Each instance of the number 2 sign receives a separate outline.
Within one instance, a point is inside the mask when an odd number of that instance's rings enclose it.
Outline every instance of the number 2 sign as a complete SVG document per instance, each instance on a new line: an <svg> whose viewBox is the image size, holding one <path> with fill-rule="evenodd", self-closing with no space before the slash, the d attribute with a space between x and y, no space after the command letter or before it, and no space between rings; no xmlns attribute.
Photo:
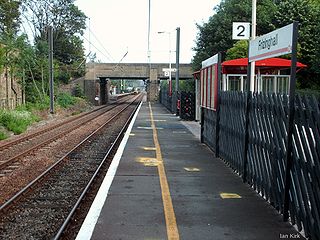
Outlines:
<svg viewBox="0 0 320 240"><path fill-rule="evenodd" d="M232 39L237 40L249 39L250 37L250 23L248 22L233 22L233 24Z"/></svg>

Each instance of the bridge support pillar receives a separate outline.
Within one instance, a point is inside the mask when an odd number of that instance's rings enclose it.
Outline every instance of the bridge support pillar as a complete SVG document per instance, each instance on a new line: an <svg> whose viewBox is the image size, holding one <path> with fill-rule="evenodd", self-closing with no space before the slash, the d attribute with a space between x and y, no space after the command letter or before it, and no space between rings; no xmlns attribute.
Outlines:
<svg viewBox="0 0 320 240"><path fill-rule="evenodd" d="M109 98L109 91L107 82L108 82L107 78L103 77L98 78L100 79L99 92L99 105L103 105L107 103Z"/></svg>
<svg viewBox="0 0 320 240"><path fill-rule="evenodd" d="M150 75L148 87L147 92L147 100L151 102L154 102L158 100L159 92L158 74L158 73L157 69L152 69L154 68L150 69Z"/></svg>

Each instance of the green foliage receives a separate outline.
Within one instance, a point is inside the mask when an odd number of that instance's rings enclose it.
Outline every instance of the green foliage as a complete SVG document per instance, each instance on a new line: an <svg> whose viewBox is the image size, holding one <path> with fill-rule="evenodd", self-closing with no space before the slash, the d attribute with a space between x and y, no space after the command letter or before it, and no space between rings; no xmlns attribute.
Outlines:
<svg viewBox="0 0 320 240"><path fill-rule="evenodd" d="M219 6L215 8L216 13L210 17L208 22L201 25L197 25L199 31L196 40L196 45L193 49L196 53L192 61L193 70L197 70L201 68L201 62L219 52L225 52L232 47L235 42L232 38L232 22L247 22L251 21L251 0L237 1L239 0L223 0ZM257 31L257 35L264 34L274 29L273 19L276 8L272 0L260 0L257 9Z"/></svg>
<svg viewBox="0 0 320 240"><path fill-rule="evenodd" d="M43 101L31 102L27 102L26 104L18 106L16 109L16 110L21 111L31 111L29 112L37 111L49 110L50 100L48 96L46 96Z"/></svg>
<svg viewBox="0 0 320 240"><path fill-rule="evenodd" d="M83 43L79 35L83 35L83 31L86 27L86 15L74 5L75 0L52 0L49 5L47 0L40 0L36 1L32 0L24 0L23 4L25 11L32 15L33 20L25 19L31 23L36 32L34 32L35 46L40 45L38 48L40 55L47 55L47 50L42 48L41 47L42 42L47 42L47 25L54 25L53 37L54 41L54 57L57 62L58 68L62 70L73 77L78 77L83 76L85 70L83 65L80 64L85 60ZM67 78L61 78L64 80Z"/></svg>
<svg viewBox="0 0 320 240"><path fill-rule="evenodd" d="M279 1L265 0L257 1L257 35L259 36L289 24L294 21L299 21L299 30L298 59L309 67L300 71L298 77L298 86L302 88L316 89L320 89L320 0L283 0ZM236 0L222 0L219 6L215 8L215 13L209 19L209 21L201 25L197 25L199 31L197 36L195 49L196 53L192 61L194 70L200 69L202 61L211 56L219 52L226 52L227 59L233 59L246 56L247 52L243 41L236 42L231 39L232 22L240 21L251 22L251 0L238 1ZM285 58L289 56L282 56Z"/></svg>
<svg viewBox="0 0 320 240"><path fill-rule="evenodd" d="M81 85L77 84L74 89L73 95L76 97L83 98L85 98L84 91L80 86Z"/></svg>
<svg viewBox="0 0 320 240"><path fill-rule="evenodd" d="M229 60L241 58L246 58L248 54L248 41L246 40L242 40L235 43L232 48L228 49L226 55L226 60Z"/></svg>
<svg viewBox="0 0 320 240"><path fill-rule="evenodd" d="M86 26L85 22L86 16L74 4L75 0L53 0L48 2L47 0L24 0L20 1L16 0L0 0L0 73L5 69L9 69L11 76L18 79L26 95L26 101L34 103L39 102L45 102L49 93L48 64L48 58L47 25L54 25L54 68L55 84L68 83L70 78L83 76L85 73L85 65L80 63L85 61L83 43L80 37L83 33ZM22 21L26 22L32 29L34 43L30 44L26 35L18 35L19 26Z"/></svg>
<svg viewBox="0 0 320 240"><path fill-rule="evenodd" d="M195 92L195 81L193 80L180 80L179 83L179 89L180 91L191 92Z"/></svg>
<svg viewBox="0 0 320 240"><path fill-rule="evenodd" d="M299 57L299 61L303 62L303 63L308 65L308 69L303 70L299 75L299 86L302 88L306 88L315 89L320 88L320 72L319 68L320 62L319 58L320 56L319 50L320 52L320 29L319 31L320 25L319 21L320 19L319 15L320 13L319 8L320 4L315 2L311 5L310 0L284 0L279 3L277 11L275 15L276 23L277 28L287 25L295 21L299 21Z"/></svg>
<svg viewBox="0 0 320 240"><path fill-rule="evenodd" d="M57 100L56 100L58 104L59 105L63 108L66 108L72 105L76 104L76 103L78 99L79 98L74 97L69 94L65 93L59 93L57 97Z"/></svg>
<svg viewBox="0 0 320 240"><path fill-rule="evenodd" d="M18 31L20 14L19 9L20 5L20 1L14 0L1 0L0 3L0 33L1 35L6 34L10 34L8 33L14 34Z"/></svg>
<svg viewBox="0 0 320 240"><path fill-rule="evenodd" d="M4 140L5 139L9 137L4 133L0 131L0 140Z"/></svg>
<svg viewBox="0 0 320 240"><path fill-rule="evenodd" d="M195 92L195 81L191 80L179 80L179 91L194 92ZM165 80L160 82L160 88L163 89L168 89L168 81ZM175 80L173 80L172 83L172 91L175 91Z"/></svg>
<svg viewBox="0 0 320 240"><path fill-rule="evenodd" d="M26 111L13 111L1 110L0 113L0 124L5 127L10 131L14 132L16 134L21 134L21 133L26 131L28 126L30 125L38 119L30 112Z"/></svg>

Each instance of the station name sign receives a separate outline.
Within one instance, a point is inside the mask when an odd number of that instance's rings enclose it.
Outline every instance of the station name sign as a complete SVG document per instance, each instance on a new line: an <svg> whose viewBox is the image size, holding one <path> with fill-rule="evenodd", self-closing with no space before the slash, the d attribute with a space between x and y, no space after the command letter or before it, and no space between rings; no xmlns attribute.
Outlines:
<svg viewBox="0 0 320 240"><path fill-rule="evenodd" d="M286 26L264 35L257 38L249 42L249 62L265 59L291 53L292 51L292 42L293 28L293 24L291 24Z"/></svg>

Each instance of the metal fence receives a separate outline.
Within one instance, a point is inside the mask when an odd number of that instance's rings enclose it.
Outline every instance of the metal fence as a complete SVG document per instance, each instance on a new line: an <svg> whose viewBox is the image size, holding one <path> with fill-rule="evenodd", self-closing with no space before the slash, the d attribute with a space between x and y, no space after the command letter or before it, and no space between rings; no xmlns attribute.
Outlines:
<svg viewBox="0 0 320 240"><path fill-rule="evenodd" d="M220 110L216 112L206 109L202 109L202 140L214 150L218 150L218 155L240 175L246 175L246 181L262 196L281 213L283 212L286 164L285 165L286 154L288 103L287 95L265 94L254 94L249 96L248 141L245 143L245 107L246 93L234 92L220 92ZM293 141L293 166L290 173L291 177L289 207L291 222L297 225L299 231L304 230L306 236L312 239L320 239L320 163L319 159L320 153L320 101L314 97L309 97L297 95L295 101L295 111ZM247 149L248 163L244 169L244 149Z"/></svg>
<svg viewBox="0 0 320 240"><path fill-rule="evenodd" d="M182 119L187 120L195 120L195 94L191 92L182 91L177 95L178 99L180 99L180 109L179 114ZM172 113L176 111L178 109L175 109L175 105L173 105L173 99L176 99L176 94L174 91L170 97L169 93L168 88L167 86L162 86L160 90L159 99L160 103L161 103Z"/></svg>
<svg viewBox="0 0 320 240"><path fill-rule="evenodd" d="M172 105L172 96L169 96L167 88L163 87L160 90L159 98L160 102L161 103L171 112L173 112Z"/></svg>

